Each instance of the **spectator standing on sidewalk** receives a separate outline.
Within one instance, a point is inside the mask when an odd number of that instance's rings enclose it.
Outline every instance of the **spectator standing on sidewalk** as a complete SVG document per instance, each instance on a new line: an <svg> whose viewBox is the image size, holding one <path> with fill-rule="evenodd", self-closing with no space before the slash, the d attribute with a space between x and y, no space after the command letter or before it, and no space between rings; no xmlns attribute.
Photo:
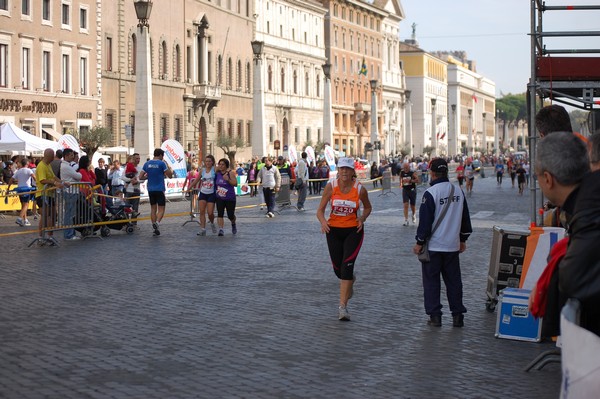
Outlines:
<svg viewBox="0 0 600 399"><path fill-rule="evenodd" d="M143 170L140 164L141 158L139 153L134 153L131 158L129 169L129 173L126 172L122 179L125 184L124 189L124 195L128 203L131 205L133 212L132 216L135 220L139 215L139 207L141 191L140 186L140 174ZM132 223L137 224L137 220Z"/></svg>
<svg viewBox="0 0 600 399"><path fill-rule="evenodd" d="M340 282L340 294L338 312L338 318L342 321L350 321L350 315L347 309L348 303L353 295L353 285L355 281L354 265L362 244L364 235L364 224L371 212L372 208L367 191L356 179L354 159L350 158L340 158L338 162L338 177L325 187L317 212L317 217L321 224L321 232L326 234L328 247L334 271ZM332 205L329 219L325 219L325 211L328 204ZM360 202L363 206L363 213L359 215Z"/></svg>
<svg viewBox="0 0 600 399"><path fill-rule="evenodd" d="M50 164L52 169L55 176L60 179L60 168L62 161L63 155L63 151L62 149L58 149L55 153L53 159Z"/></svg>
<svg viewBox="0 0 600 399"><path fill-rule="evenodd" d="M63 189L63 193L64 208L62 224L64 226L73 225L78 197L79 197L79 187L68 187ZM63 150L63 159L60 168L60 175L62 180L70 184L79 183L83 176L73 168L72 164L75 158L75 153L72 149L68 148ZM76 235L74 228L69 228L64 230L64 238L67 240L77 240L81 238Z"/></svg>
<svg viewBox="0 0 600 399"><path fill-rule="evenodd" d="M262 184L265 202L267 206L267 212L266 217L270 218L274 218L275 202L275 193L278 192L281 184L281 176L278 168L274 166L270 157L267 157L264 165L259 172L258 177L258 182Z"/></svg>
<svg viewBox="0 0 600 399"><path fill-rule="evenodd" d="M164 152L161 148L154 149L153 159L146 162L141 173L140 179L147 178L147 182L149 200L151 207L151 212L150 216L152 221L153 233L156 236L160 235L159 227L165 212L166 199L165 194L165 176L172 179L173 172L163 159L164 157Z"/></svg>
<svg viewBox="0 0 600 399"><path fill-rule="evenodd" d="M298 190L298 194L297 209L300 211L304 211L304 205L307 195L308 189L308 185L309 173L307 159L307 153L302 151L301 158L298 162L297 167L295 186L296 190Z"/></svg>
<svg viewBox="0 0 600 399"><path fill-rule="evenodd" d="M125 173L121 167L120 161L114 159L113 164L108 173L108 178L111 182L111 195L115 196L115 192L119 191L123 192L124 184L123 178Z"/></svg>
<svg viewBox="0 0 600 399"><path fill-rule="evenodd" d="M236 172L230 169L229 170L230 163L228 159L223 158L218 161L216 176L215 182L216 190L217 221L219 228L218 236L224 236L224 214L226 209L228 218L231 222L232 232L233 236L237 234L237 230L235 213L236 201L236 195L235 188L237 185L237 179Z"/></svg>
<svg viewBox="0 0 600 399"><path fill-rule="evenodd" d="M424 243L428 242L430 257L429 262L422 262L422 271L425 311L429 317L428 324L439 328L442 324L441 285L440 277L443 277L450 309L453 317L453 327L464 327L464 314L467 310L463 304L463 290L459 257L459 253L466 251L466 241L472 231L470 218L467 203L462 190L454 185L454 194L450 196L452 185L448 179L448 166L445 160L438 158L432 161L430 171L432 176L431 187L424 192L419 214L419 224L416 236L416 244L412 250L417 255L422 251ZM449 202L448 209L440 221L440 216L444 208ZM437 225L435 232L431 235L433 228Z"/></svg>
<svg viewBox="0 0 600 399"><path fill-rule="evenodd" d="M55 154L54 149L48 148L44 151L43 158L36 167L36 180L40 189L36 194L36 202L42 214L39 221L39 236L42 237L44 228L54 226L56 214L55 191L59 188L68 187L70 183L64 182L55 175L50 163L54 160ZM52 230L47 235L53 236Z"/></svg>

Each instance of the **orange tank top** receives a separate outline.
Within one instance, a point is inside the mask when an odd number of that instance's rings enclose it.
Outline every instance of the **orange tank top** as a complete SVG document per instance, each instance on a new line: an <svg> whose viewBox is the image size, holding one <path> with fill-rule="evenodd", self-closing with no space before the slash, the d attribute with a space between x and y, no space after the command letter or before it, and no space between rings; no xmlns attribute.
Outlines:
<svg viewBox="0 0 600 399"><path fill-rule="evenodd" d="M333 227L339 227L343 228L348 227L356 227L358 224L357 217L358 217L357 213L359 209L360 201L359 196L362 185L356 180L349 193L343 194L339 186L336 178L332 183L331 212L329 217L328 224Z"/></svg>

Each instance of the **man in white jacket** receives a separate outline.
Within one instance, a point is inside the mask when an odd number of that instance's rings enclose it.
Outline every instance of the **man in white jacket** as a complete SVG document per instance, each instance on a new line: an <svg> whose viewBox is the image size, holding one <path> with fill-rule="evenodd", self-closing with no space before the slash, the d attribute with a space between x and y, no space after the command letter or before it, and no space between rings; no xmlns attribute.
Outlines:
<svg viewBox="0 0 600 399"><path fill-rule="evenodd" d="M267 157L264 168L263 166L258 175L258 182L262 185L265 202L267 206L267 212L266 217L272 218L274 217L275 201L275 193L278 192L281 184L281 176L278 168L274 166L270 157Z"/></svg>
<svg viewBox="0 0 600 399"><path fill-rule="evenodd" d="M308 182L309 176L307 158L307 153L302 151L301 158L298 162L296 170L296 180L295 187L298 192L298 196L297 209L300 211L304 211L304 203L306 199L308 188Z"/></svg>
<svg viewBox="0 0 600 399"><path fill-rule="evenodd" d="M79 187L69 187L63 189L63 194L62 194L64 203L63 208L63 215L62 226L66 226L73 225L78 196L79 196ZM76 183L81 181L82 175L74 169L71 165L75 158L75 154L73 150L68 148L63 151L63 159L60 165L60 174L62 182ZM76 240L81 239L76 234L73 228L64 229L64 238L67 240Z"/></svg>

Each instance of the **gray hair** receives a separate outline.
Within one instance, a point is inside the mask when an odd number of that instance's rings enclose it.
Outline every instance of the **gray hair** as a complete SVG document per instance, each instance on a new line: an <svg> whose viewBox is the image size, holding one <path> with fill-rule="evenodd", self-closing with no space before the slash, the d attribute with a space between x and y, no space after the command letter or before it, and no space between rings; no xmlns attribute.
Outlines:
<svg viewBox="0 0 600 399"><path fill-rule="evenodd" d="M589 148L590 163L595 163L600 162L600 133L596 133L590 137L588 142Z"/></svg>
<svg viewBox="0 0 600 399"><path fill-rule="evenodd" d="M582 179L586 172L590 171L588 152L586 147L582 140L571 132L558 132L546 136L537 143L537 148L536 161L537 165L536 169L540 172L549 172L561 185L574 185L579 183Z"/></svg>

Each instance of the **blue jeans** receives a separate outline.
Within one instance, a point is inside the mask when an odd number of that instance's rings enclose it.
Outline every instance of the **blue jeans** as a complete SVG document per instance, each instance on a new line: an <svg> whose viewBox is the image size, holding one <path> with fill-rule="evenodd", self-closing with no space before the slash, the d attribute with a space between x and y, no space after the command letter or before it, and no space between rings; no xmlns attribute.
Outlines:
<svg viewBox="0 0 600 399"><path fill-rule="evenodd" d="M306 183L303 183L302 187L298 189L298 195L297 208L302 209L300 208L304 208L304 204L307 196L308 189L307 185L308 183L304 182Z"/></svg>
<svg viewBox="0 0 600 399"><path fill-rule="evenodd" d="M79 194L63 193L64 201L63 217L62 224L63 226L72 225L74 220L77 202ZM76 235L75 231L72 227L68 229L64 230L64 238L68 239Z"/></svg>

